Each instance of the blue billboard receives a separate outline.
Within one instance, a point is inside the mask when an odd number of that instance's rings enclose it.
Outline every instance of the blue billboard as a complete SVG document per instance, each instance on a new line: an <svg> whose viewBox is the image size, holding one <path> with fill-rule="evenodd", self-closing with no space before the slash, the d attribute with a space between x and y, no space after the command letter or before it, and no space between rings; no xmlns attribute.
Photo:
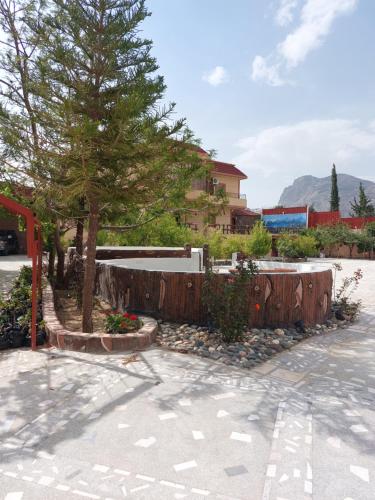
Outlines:
<svg viewBox="0 0 375 500"><path fill-rule="evenodd" d="M271 232L280 232L284 230L295 230L302 229L307 227L307 213L306 212L302 213L298 213L276 214L271 214L263 215L262 219L266 228Z"/></svg>

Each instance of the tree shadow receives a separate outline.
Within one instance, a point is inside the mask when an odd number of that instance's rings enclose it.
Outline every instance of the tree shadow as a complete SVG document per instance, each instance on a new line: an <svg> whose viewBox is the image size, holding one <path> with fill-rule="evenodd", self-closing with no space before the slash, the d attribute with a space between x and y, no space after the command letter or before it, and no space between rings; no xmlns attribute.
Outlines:
<svg viewBox="0 0 375 500"><path fill-rule="evenodd" d="M18 458L25 450L44 451L52 455L57 445L63 441L79 439L86 433L87 427L110 413L117 407L128 403L146 392L155 385L156 374L150 377L133 372L126 368L114 363L113 359L100 361L96 355L82 356L77 353L61 353L57 351L40 350L35 354L26 349L14 349L0 352L0 369L2 373L8 373L9 377L3 377L0 382L0 399L3 412L3 425L0 429L0 442L3 446L0 450L0 462L8 463ZM127 392L127 387L113 398L110 388L120 381L126 384L130 382L134 390ZM94 401L99 391L105 391L104 402ZM112 377L111 387L106 387L108 376ZM162 380L158 376L158 384Z"/></svg>

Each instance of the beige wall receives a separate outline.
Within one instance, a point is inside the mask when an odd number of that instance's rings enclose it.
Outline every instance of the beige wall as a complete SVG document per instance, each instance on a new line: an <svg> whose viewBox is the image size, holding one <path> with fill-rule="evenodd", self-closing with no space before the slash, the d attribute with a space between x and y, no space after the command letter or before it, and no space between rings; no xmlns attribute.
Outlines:
<svg viewBox="0 0 375 500"><path fill-rule="evenodd" d="M228 195L228 204L225 208L224 212L216 216L216 224L224 225L228 225L232 223L231 216L231 210L234 208L247 208L247 203L246 199L240 199L239 196L241 187L240 186L240 178L237 176L228 175L212 172L211 177L218 179L219 183L225 185L225 190ZM194 213L190 213L185 216L185 222L193 224L197 224L199 229L203 229L204 225L204 220L208 215L204 212L198 212ZM187 199L192 200L197 199L205 191L196 189L187 193Z"/></svg>
<svg viewBox="0 0 375 500"><path fill-rule="evenodd" d="M239 194L239 179L238 177L220 174L212 173L212 177L214 177L218 179L220 183L225 184L227 192Z"/></svg>

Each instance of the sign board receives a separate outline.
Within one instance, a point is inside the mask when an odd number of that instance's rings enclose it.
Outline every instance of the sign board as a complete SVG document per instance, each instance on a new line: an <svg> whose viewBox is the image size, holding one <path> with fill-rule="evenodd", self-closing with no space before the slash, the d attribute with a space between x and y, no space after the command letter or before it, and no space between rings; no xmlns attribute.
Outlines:
<svg viewBox="0 0 375 500"><path fill-rule="evenodd" d="M262 219L265 226L270 232L276 233L290 230L290 231L303 229L307 227L307 221L308 215L306 211L302 213L295 213L273 214L266 214L262 215Z"/></svg>

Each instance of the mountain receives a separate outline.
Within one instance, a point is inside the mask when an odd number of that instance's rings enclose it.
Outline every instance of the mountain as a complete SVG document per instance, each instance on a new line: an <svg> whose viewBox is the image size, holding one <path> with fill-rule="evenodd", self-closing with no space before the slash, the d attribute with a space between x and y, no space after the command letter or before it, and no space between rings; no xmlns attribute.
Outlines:
<svg viewBox="0 0 375 500"><path fill-rule="evenodd" d="M313 205L316 211L328 211L330 207L331 176L319 178L309 175L296 178L292 185L285 188L279 200L279 204L286 207L310 205ZM358 190L360 182L363 184L366 194L372 201L375 206L375 183L370 181L361 179L347 174L337 174L340 200L340 209L342 216L349 216L351 209L350 203L353 201L354 197L358 197Z"/></svg>

